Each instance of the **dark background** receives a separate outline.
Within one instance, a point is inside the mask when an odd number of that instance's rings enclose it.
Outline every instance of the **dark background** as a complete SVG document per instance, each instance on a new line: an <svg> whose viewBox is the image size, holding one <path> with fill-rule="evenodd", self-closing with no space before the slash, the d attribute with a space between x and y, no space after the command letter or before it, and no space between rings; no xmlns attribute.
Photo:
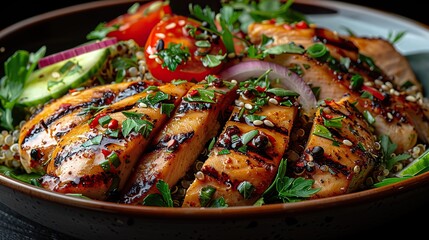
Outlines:
<svg viewBox="0 0 429 240"><path fill-rule="evenodd" d="M0 239L17 240L25 239L36 240L50 239L69 240L73 239L34 223L21 216L17 215L0 203ZM0 6L0 30L12 24L32 16L60 8L82 3L89 2L82 0L33 1L24 3L16 0L8 1ZM401 15L425 24L429 25L429 15L423 9L419 9L420 4L415 0L402 1L398 0L393 0L389 1L383 0L343 0L342 2L353 3ZM399 219L397 224L385 225L384 229L374 229L375 232L358 234L347 239L360 239L382 237L381 239L387 239L393 237L407 237L403 239L409 239L420 231L425 232L424 226L426 225L423 221L421 226L410 226L406 225L408 219ZM191 0L194 2L213 2L213 0ZM401 225L407 229L398 231L397 227ZM184 5L185 0L178 0Z"/></svg>
<svg viewBox="0 0 429 240"><path fill-rule="evenodd" d="M24 3L21 1L11 0L13 1L7 0L0 8L0 29L4 28L10 25L26 18L52 10L64 7L81 3L90 2L89 0L76 0L38 1L29 1ZM358 4L398 14L418 21L429 25L429 15L425 9L419 9L422 1L412 0L403 1L399 0L393 0L389 1L383 0L343 0L339 2L345 2ZM191 0L194 2L202 2L204 3L211 2L214 0ZM177 0L183 2L186 0Z"/></svg>

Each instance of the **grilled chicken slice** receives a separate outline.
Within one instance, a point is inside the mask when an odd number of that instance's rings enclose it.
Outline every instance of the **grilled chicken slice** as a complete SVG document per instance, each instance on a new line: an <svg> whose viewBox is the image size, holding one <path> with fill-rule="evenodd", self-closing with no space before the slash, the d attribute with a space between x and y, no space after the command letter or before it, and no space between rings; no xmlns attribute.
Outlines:
<svg viewBox="0 0 429 240"><path fill-rule="evenodd" d="M188 82L177 86L173 84L162 85L156 89L151 88L141 93L126 98L101 111L90 121L85 122L75 127L62 137L52 154L52 158L47 168L47 172L41 179L41 185L50 190L63 193L79 193L90 198L100 200L107 200L117 194L122 189L134 166L148 144L167 120L169 112L177 106L182 98L193 84Z"/></svg>
<svg viewBox="0 0 429 240"><path fill-rule="evenodd" d="M81 123L91 118L98 108L102 108L128 97L143 91L149 85L154 84L148 81L140 81L138 82L129 82L99 86L84 90L71 93L48 104L28 121L24 125L21 129L21 133L19 139L21 162L24 168L28 173L32 172L45 173L47 165L51 158L50 157L53 150L58 143L62 136Z"/></svg>
<svg viewBox="0 0 429 240"><path fill-rule="evenodd" d="M301 176L315 181L313 185L314 188L320 188L320 190L310 198L321 198L334 196L357 191L363 188L366 179L380 159L381 154L376 143L377 138L371 130L371 126L365 119L361 113L354 108L353 100L346 97L337 102L333 101L326 101L326 106L322 107L317 111L313 126L306 146L303 154L299 160L290 164L295 177Z"/></svg>
<svg viewBox="0 0 429 240"><path fill-rule="evenodd" d="M394 45L390 42L385 39L379 38L371 38L347 37L351 41L359 48L359 52L372 58L377 66L381 68L388 76L392 76L393 82L396 86L403 86L410 83L415 93L422 92L423 88L421 84L418 80L414 72L407 59L400 53L396 50Z"/></svg>
<svg viewBox="0 0 429 240"><path fill-rule="evenodd" d="M313 87L320 87L320 99L328 99L340 100L343 96L348 95L356 101L360 101L362 104L357 105L360 111L368 110L376 120L374 126L378 135L388 135L392 141L398 145L396 152L401 153L408 150L414 146L419 138L425 142L429 142L428 132L424 130L418 130L417 127L429 125L429 121L422 112L421 107L415 106L411 108L404 107L411 104L407 99L406 94L393 84L388 76L368 58L360 54L358 49L350 40L341 37L326 29L314 28L300 30L298 29L288 30L282 27L269 28L273 24L254 24L248 27L252 41L260 41L259 36L264 34L275 39L274 45L286 43L290 41L309 47L316 41L321 41L325 43L332 57L337 59L336 64L324 62L310 57L306 54L301 55L295 54L286 54L269 57L265 59L298 71L305 81ZM357 74L364 79L364 86L357 88L352 88L352 79ZM373 100L362 99L361 95L365 92L374 95ZM340 58L348 58L350 62L347 68L341 63ZM412 116L419 116L417 119Z"/></svg>
<svg viewBox="0 0 429 240"><path fill-rule="evenodd" d="M202 151L209 140L217 135L222 124L226 121L229 114L229 108L236 98L237 83L236 85L216 79L217 84L209 84L214 86L209 87L207 82L197 84L190 89L188 93L182 100L175 114L169 121L166 126L158 136L153 140L153 144L145 154L141 158L127 184L121 201L128 204L141 204L143 200L147 195L157 192L156 183L161 179L170 186L175 185L179 179L183 177ZM213 99L208 99L201 102L201 97L207 94L205 93L213 94Z"/></svg>
<svg viewBox="0 0 429 240"><path fill-rule="evenodd" d="M422 87L408 61L395 47L393 44L385 39L379 38L360 37L352 36L341 36L325 28L313 27L306 29L292 29L270 23L254 23L249 25L249 37L253 43L261 43L263 34L274 39L274 45L278 45L293 42L306 48L312 45L316 42L322 42L326 43L333 56L338 59L341 57L347 57L356 62L362 54L371 58L374 62L376 66L380 68L385 75L386 80L390 81L396 86L400 87L409 82L414 86L413 89L417 92L422 92Z"/></svg>
<svg viewBox="0 0 429 240"><path fill-rule="evenodd" d="M270 185L276 175L279 164L289 143L289 136L294 120L297 115L297 108L293 106L289 107L270 104L264 106L254 115L266 117L265 121L252 119L253 115L247 112L242 115L241 109L248 107L252 102L241 97L224 129L201 169L202 177L196 178L187 190L182 207L209 207L212 201L222 198L228 206L252 205ZM240 192L240 188L247 188L246 193ZM210 194L209 200L201 196Z"/></svg>

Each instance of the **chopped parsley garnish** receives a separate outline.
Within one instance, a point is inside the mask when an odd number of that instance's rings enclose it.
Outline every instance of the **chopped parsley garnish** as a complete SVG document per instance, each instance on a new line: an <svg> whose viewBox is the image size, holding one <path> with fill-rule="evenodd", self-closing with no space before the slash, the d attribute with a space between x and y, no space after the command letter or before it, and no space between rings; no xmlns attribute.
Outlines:
<svg viewBox="0 0 429 240"><path fill-rule="evenodd" d="M127 118L122 124L122 134L125 138L126 137L132 133L140 134L146 138L147 138L153 129L153 124L150 122L141 118L145 115L144 114L132 112L123 112L121 113L127 117Z"/></svg>
<svg viewBox="0 0 429 240"><path fill-rule="evenodd" d="M217 189L212 186L209 185L204 187L200 190L199 197L200 204L202 207L206 207L209 206L209 205L212 200L213 196Z"/></svg>
<svg viewBox="0 0 429 240"><path fill-rule="evenodd" d="M324 118L324 125L327 127L338 128L342 128L342 120L346 117L342 116L338 116L340 117L337 117L329 119Z"/></svg>
<svg viewBox="0 0 429 240"><path fill-rule="evenodd" d="M96 136L90 139L89 139L82 144L82 147L87 147L95 145L100 145L101 142L103 137L100 133L99 135Z"/></svg>
<svg viewBox="0 0 429 240"><path fill-rule="evenodd" d="M253 192L254 192L255 188L251 183L247 181L242 181L237 187L237 189L239 192L244 198L245 199L250 199Z"/></svg>
<svg viewBox="0 0 429 240"><path fill-rule="evenodd" d="M22 50L17 51L5 61L4 65L5 75L0 80L0 103L1 101L0 110L0 126L9 130L14 130L14 120L12 115L12 111L16 103L23 92L25 83L26 81L37 66L39 59L43 57L46 51L46 47L42 46L36 53L32 53Z"/></svg>
<svg viewBox="0 0 429 240"><path fill-rule="evenodd" d="M204 89L200 88L202 89L197 89L197 93L199 93L192 96L188 94L185 98L184 96L184 100L190 102L200 102L211 103L215 103L215 91L210 89Z"/></svg>
<svg viewBox="0 0 429 240"><path fill-rule="evenodd" d="M138 100L139 103L143 103L151 107L156 107L158 103L165 101L170 99L170 95L161 91L156 91L158 92L148 94L146 97Z"/></svg>
<svg viewBox="0 0 429 240"><path fill-rule="evenodd" d="M162 114L166 114L169 118L171 114L171 112L174 110L175 106L175 105L171 103L162 103L161 105L161 109L160 109Z"/></svg>
<svg viewBox="0 0 429 240"><path fill-rule="evenodd" d="M162 180L158 180L156 187L158 189L159 193L153 193L146 196L143 200L143 205L148 206L170 207L173 207L173 202L168 184Z"/></svg>
<svg viewBox="0 0 429 240"><path fill-rule="evenodd" d="M226 56L226 54L222 55L214 55L208 54L201 58L201 59L203 66L212 68L215 67L219 66L225 58Z"/></svg>
<svg viewBox="0 0 429 240"><path fill-rule="evenodd" d="M394 164L399 161L405 160L411 157L411 155L406 153L405 153L398 155L393 155L393 154L397 147L397 144L393 143L390 138L390 137L386 135L382 135L381 137L380 135L380 141L382 153L382 157L383 161L386 165L387 170L391 170Z"/></svg>
<svg viewBox="0 0 429 240"><path fill-rule="evenodd" d="M322 125L316 124L312 134L316 135L317 136L329 139L334 141L335 140L332 135L332 134L329 130L329 129Z"/></svg>
<svg viewBox="0 0 429 240"><path fill-rule="evenodd" d="M106 108L107 106L108 108L108 105L100 106L96 106L93 104L92 104L87 107L83 108L82 109L78 114L78 116L86 115L91 113L92 114L98 113L100 111Z"/></svg>
<svg viewBox="0 0 429 240"><path fill-rule="evenodd" d="M230 151L227 149L223 149L221 150L216 154L221 155L225 155L230 154Z"/></svg>
<svg viewBox="0 0 429 240"><path fill-rule="evenodd" d="M181 43L177 43L169 42L168 47L163 49L156 54L162 61L162 67L166 67L167 69L171 71L175 71L179 65L187 61L190 56L190 54L189 49L185 46L183 46L183 48Z"/></svg>
<svg viewBox="0 0 429 240"><path fill-rule="evenodd" d="M100 40L104 39L107 35L109 33L113 31L115 31L119 29L120 25L107 26L107 24L106 22L102 22L97 25L95 29L86 35L86 39L89 40Z"/></svg>
<svg viewBox="0 0 429 240"><path fill-rule="evenodd" d="M353 75L350 81L351 81L351 88L355 90L360 89L363 84L364 79L363 78L361 75L357 74Z"/></svg>
<svg viewBox="0 0 429 240"><path fill-rule="evenodd" d="M318 188L313 188L314 179L306 179L302 177L294 178L287 177L286 174L287 161L283 158L279 164L279 168L276 177L272 183L263 194L262 196L254 205L260 206L267 203L285 202L295 202L304 200L314 194L321 190Z"/></svg>
<svg viewBox="0 0 429 240"><path fill-rule="evenodd" d="M281 97L292 96L296 97L300 95L299 94L293 91L284 89L282 88L269 88L271 89L267 89L266 92L272 93L277 96Z"/></svg>

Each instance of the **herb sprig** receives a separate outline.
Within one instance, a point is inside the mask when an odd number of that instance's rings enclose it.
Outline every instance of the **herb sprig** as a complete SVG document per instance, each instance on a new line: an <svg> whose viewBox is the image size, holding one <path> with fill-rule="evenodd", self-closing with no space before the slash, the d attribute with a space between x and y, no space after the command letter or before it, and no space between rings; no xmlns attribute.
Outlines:
<svg viewBox="0 0 429 240"><path fill-rule="evenodd" d="M5 129L12 130L14 129L14 122L12 113L16 103L23 92L24 85L32 72L36 69L39 59L45 55L46 47L42 46L36 53L30 53L24 50L20 50L16 52L4 62L5 76L0 81L0 100L1 104L0 109L0 126Z"/></svg>

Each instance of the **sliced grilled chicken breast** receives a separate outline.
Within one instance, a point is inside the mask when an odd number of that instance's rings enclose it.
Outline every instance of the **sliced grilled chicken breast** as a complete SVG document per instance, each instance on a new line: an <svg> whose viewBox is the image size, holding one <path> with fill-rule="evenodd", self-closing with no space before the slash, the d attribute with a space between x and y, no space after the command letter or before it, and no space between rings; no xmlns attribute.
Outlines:
<svg viewBox="0 0 429 240"><path fill-rule="evenodd" d="M148 81L141 81L137 82L129 82L99 86L69 94L52 102L47 105L24 124L20 131L19 142L21 161L22 165L27 172L45 173L46 167L50 160L52 151L58 143L62 136L81 123L89 119L99 110L120 100L143 91L149 85L153 84Z"/></svg>
<svg viewBox="0 0 429 240"><path fill-rule="evenodd" d="M293 106L289 107L270 104L264 106L255 115L266 117L262 120L250 120L251 113L242 114L241 109L250 107L253 102L240 97L238 103L239 107L235 107L233 112L218 140L201 169L202 177L195 179L186 192L182 207L209 207L211 202L222 197L228 206L252 205L270 185L276 175L279 164L289 143L289 135L295 118L297 114L297 108ZM208 200L207 192L211 193Z"/></svg>
<svg viewBox="0 0 429 240"><path fill-rule="evenodd" d="M374 134L370 125L365 119L363 115L353 105L353 100L347 97L337 101L326 101L326 106L321 107L317 112L309 138L303 154L299 160L290 164L295 177L301 176L315 181L312 186L321 189L310 198L320 198L334 196L357 191L364 188L365 180L379 161L381 156L380 148L376 143L377 138Z"/></svg>
<svg viewBox="0 0 429 240"><path fill-rule="evenodd" d="M210 84L211 88L206 81L192 87L182 100L176 112L163 129L153 141L152 145L148 150L141 158L128 182L120 201L130 204L141 204L145 197L149 194L159 192L156 188L156 183L161 179L170 186L175 185L179 179L183 177L200 154L204 149L205 145L209 140L217 135L221 126L227 119L230 112L229 107L234 101L236 97L237 84L233 84L216 79L217 84ZM212 98L204 100L200 99L205 93L212 94Z"/></svg>
<svg viewBox="0 0 429 240"><path fill-rule="evenodd" d="M96 115L91 121L85 122L75 127L62 137L52 153L52 158L47 168L47 172L42 178L41 183L43 187L56 192L67 193L79 193L92 199L105 200L117 194L121 190L129 176L135 164L151 140L168 119L169 112L177 106L182 98L193 84L188 82L177 86L173 84L163 85L126 98L110 106Z"/></svg>
<svg viewBox="0 0 429 240"><path fill-rule="evenodd" d="M384 73L371 59L361 54L353 42L330 31L322 28L298 29L289 30L282 27L270 28L271 24L254 24L248 27L251 38L256 43L261 41L259 36L264 34L275 39L273 46L280 44L292 42L308 47L319 41L325 43L331 55L337 61L325 62L311 57L306 54L301 55L295 54L285 54L268 57L264 60L277 63L299 72L304 80L313 87L320 87L320 99L331 99L340 100L343 96L348 95L356 101L362 102L357 106L361 111L368 110L376 120L374 126L378 135L388 135L392 141L398 145L396 152L401 153L408 150L414 146L419 138L423 141L429 142L428 131L418 131L417 127L429 125L429 122L426 117L413 118L412 116L424 116L418 106L407 108L406 93L401 91L400 87L395 86L391 78ZM351 87L354 75L359 75L363 80L362 87ZM360 96L365 92L371 94L374 100L364 99ZM350 60L348 67L339 60L346 58Z"/></svg>

